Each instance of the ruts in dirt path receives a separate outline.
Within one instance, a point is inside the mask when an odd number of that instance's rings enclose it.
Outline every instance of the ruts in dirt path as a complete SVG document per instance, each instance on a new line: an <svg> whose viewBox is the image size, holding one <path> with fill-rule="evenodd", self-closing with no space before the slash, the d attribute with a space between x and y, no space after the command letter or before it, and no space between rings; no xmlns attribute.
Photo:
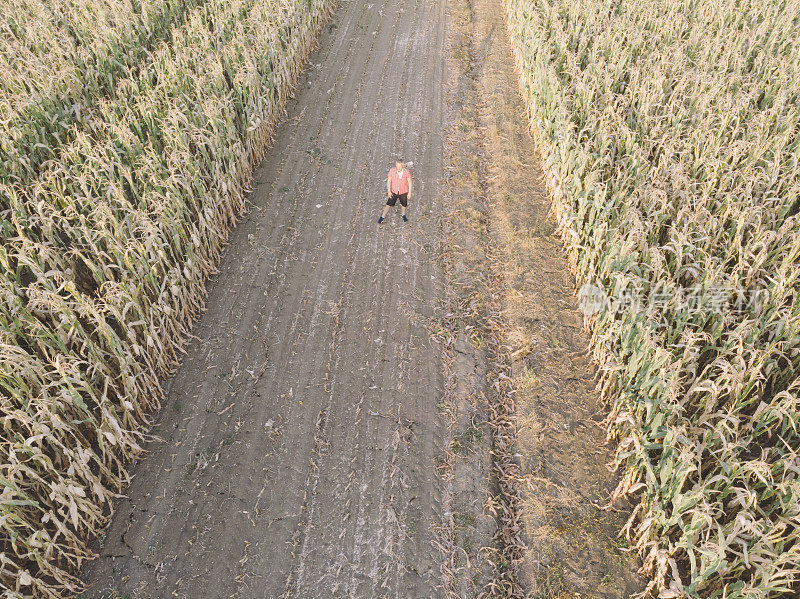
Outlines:
<svg viewBox="0 0 800 599"><path fill-rule="evenodd" d="M442 171L445 62L445 0L345 0L324 33L270 151L255 176L249 211L232 235L218 273L209 284L208 309L196 327L184 363L167 386L168 398L153 432L160 440L150 444L99 548L100 557L84 569L90 597L168 598L389 597L426 598L439 597L439 557L432 545L432 523L440 521L441 483L436 474L438 423L436 403L442 389L440 353L424 323L434 315L443 283L434 253ZM395 213L380 227L375 223L384 201L386 172L397 153L413 161L414 191L407 225Z"/></svg>

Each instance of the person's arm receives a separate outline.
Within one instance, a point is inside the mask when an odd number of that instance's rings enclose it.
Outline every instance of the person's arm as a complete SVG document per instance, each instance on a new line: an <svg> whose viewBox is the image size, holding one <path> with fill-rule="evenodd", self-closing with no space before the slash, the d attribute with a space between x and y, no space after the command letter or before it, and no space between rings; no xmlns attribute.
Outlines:
<svg viewBox="0 0 800 599"><path fill-rule="evenodd" d="M413 184L413 180L409 172L409 185L408 198L410 199L412 194Z"/></svg>
<svg viewBox="0 0 800 599"><path fill-rule="evenodd" d="M391 170L390 170L387 177L387 196L391 196Z"/></svg>

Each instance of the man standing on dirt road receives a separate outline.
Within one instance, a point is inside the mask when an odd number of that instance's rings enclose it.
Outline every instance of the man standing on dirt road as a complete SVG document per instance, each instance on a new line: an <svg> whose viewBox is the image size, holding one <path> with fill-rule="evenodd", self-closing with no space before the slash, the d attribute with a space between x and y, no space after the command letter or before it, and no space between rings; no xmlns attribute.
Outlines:
<svg viewBox="0 0 800 599"><path fill-rule="evenodd" d="M387 180L387 193L388 199L381 216L379 217L378 222L380 224L385 220L391 208L395 206L399 199L401 206L401 215L404 222L408 221L406 213L408 201L411 197L413 187L411 175L408 169L406 168L402 159L398 158L394 166L389 170Z"/></svg>

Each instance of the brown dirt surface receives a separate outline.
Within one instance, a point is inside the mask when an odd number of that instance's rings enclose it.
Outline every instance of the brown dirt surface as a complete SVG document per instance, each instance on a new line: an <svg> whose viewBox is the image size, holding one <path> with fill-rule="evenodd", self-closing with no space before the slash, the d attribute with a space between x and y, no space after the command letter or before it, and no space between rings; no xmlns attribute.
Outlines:
<svg viewBox="0 0 800 599"><path fill-rule="evenodd" d="M98 548L99 558L84 568L88 599L382 597L472 599L489 590L505 560L495 551L508 532L489 509L498 489L496 428L492 425L496 364L505 362L516 390L519 425L520 513L529 550L511 574L529 597L624 597L638 585L612 538L621 515L593 507L613 485L592 385L592 371L569 276L547 212L549 203L527 133L499 0L352 0L344 2L326 29L255 180L248 213L233 232L181 368L167 385L168 398L153 430L154 437ZM396 153L413 162L414 192L406 225L395 211L381 227L375 222L384 202L385 173ZM499 330L492 318L500 306L505 325Z"/></svg>

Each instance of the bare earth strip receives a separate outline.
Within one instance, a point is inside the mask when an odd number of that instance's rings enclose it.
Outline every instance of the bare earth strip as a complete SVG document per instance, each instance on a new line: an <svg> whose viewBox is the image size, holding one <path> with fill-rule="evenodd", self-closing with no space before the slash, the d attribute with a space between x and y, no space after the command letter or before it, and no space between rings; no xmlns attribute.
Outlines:
<svg viewBox="0 0 800 599"><path fill-rule="evenodd" d="M441 481L436 475L437 441L443 434L436 406L443 389L440 349L431 342L428 326L442 295L443 279L434 254L443 152L445 0L355 0L343 3L319 48L257 177L250 212L234 232L218 274L210 284L208 305L183 364L168 387L168 401L153 432L164 441L151 443L149 456L138 465L127 497L121 501L100 549L101 557L86 568L85 577L92 586L86 597L438 597L441 559L433 544L432 524L441 523ZM375 221L383 203L385 173L394 152L415 161L415 195L407 225L394 214L380 229Z"/></svg>

